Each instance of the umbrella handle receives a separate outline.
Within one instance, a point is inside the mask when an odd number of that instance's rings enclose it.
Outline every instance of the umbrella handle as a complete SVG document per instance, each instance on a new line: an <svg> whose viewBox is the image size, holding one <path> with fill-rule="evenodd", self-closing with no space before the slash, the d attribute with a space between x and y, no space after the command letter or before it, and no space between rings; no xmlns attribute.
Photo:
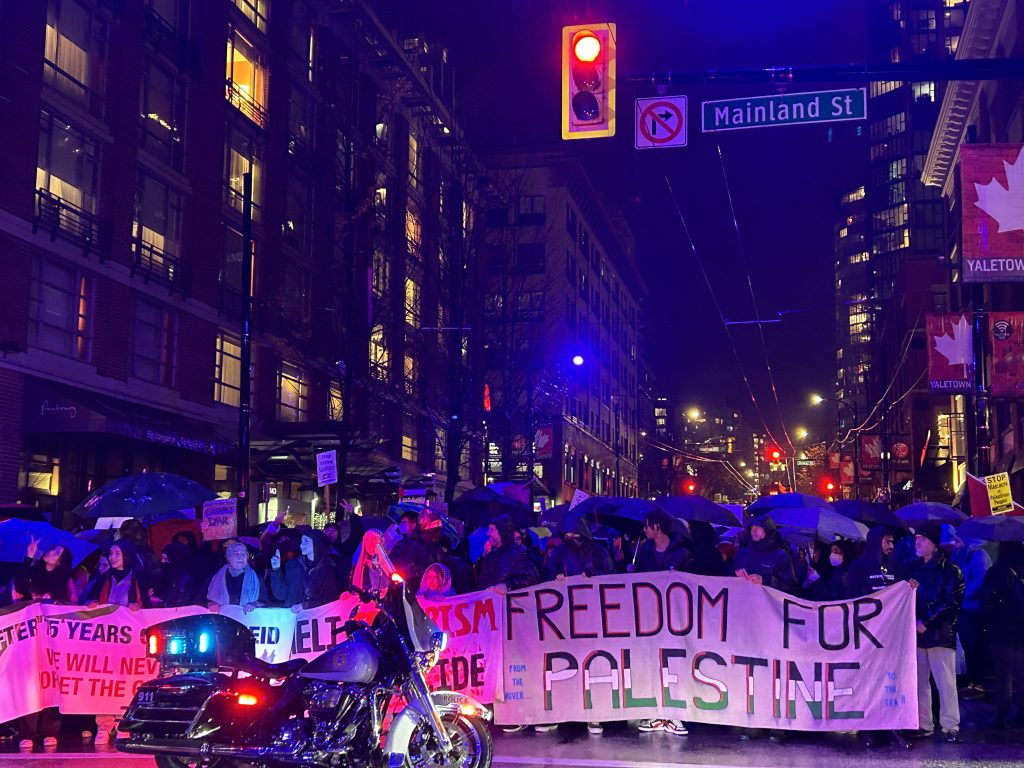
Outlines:
<svg viewBox="0 0 1024 768"><path fill-rule="evenodd" d="M632 561L632 564L635 566L640 546L642 542L642 539L638 539L634 554Z"/></svg>

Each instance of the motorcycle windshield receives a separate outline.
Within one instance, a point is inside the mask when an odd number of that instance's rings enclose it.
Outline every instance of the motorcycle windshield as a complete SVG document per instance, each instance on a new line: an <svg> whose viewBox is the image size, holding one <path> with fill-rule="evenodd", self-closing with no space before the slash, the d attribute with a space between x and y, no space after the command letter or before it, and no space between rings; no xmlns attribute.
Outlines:
<svg viewBox="0 0 1024 768"><path fill-rule="evenodd" d="M413 650L419 652L427 652L432 650L432 644L433 634L440 631L438 627L427 615L414 596L403 583L392 587L388 592L389 612L394 619L399 628L410 642Z"/></svg>

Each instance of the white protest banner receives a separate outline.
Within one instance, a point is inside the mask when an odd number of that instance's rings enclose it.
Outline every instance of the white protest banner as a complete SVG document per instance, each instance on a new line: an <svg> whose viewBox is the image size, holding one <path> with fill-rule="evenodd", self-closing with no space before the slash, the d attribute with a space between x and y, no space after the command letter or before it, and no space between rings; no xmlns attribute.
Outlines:
<svg viewBox="0 0 1024 768"><path fill-rule="evenodd" d="M221 540L235 537L237 533L237 500L233 498L209 500L203 503L201 526L202 538L206 541Z"/></svg>
<svg viewBox="0 0 1024 768"><path fill-rule="evenodd" d="M331 450L315 454L316 462L318 487L337 483L337 454L336 450Z"/></svg>
<svg viewBox="0 0 1024 768"><path fill-rule="evenodd" d="M429 617L448 635L448 646L441 659L428 676L428 682L432 688L457 691L471 696L482 702L493 702L497 680L502 667L501 642L504 627L503 620L504 599L500 594L487 590L435 600L420 600Z"/></svg>
<svg viewBox="0 0 1024 768"><path fill-rule="evenodd" d="M807 730L858 730L918 728L914 591L904 582L869 596L839 603L813 603L735 578L701 577L675 572L596 577L576 577L506 594L503 676L495 710L497 722L523 724L661 718L759 728Z"/></svg>

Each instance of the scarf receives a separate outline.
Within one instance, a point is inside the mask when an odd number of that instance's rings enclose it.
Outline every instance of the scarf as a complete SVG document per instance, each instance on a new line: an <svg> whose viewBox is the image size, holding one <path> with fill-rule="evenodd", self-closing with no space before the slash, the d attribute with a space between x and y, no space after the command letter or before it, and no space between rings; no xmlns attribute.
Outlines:
<svg viewBox="0 0 1024 768"><path fill-rule="evenodd" d="M211 581L207 595L208 601L221 605L227 605L231 603L226 581L228 566L224 565L216 572ZM247 566L243 572L243 581L239 604L243 606L252 603L258 602L260 595L260 583L255 571Z"/></svg>

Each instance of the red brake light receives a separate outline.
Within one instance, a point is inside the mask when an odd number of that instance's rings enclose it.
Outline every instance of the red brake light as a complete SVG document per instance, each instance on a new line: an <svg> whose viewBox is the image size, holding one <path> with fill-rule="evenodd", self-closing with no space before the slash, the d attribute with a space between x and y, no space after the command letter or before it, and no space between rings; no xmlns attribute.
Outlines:
<svg viewBox="0 0 1024 768"><path fill-rule="evenodd" d="M394 572L391 576L392 583L400 584L404 582L403 577L398 572Z"/></svg>
<svg viewBox="0 0 1024 768"><path fill-rule="evenodd" d="M237 699L237 703L242 706L254 706L258 704L258 699L256 696L249 694L240 694Z"/></svg>
<svg viewBox="0 0 1024 768"><path fill-rule="evenodd" d="M160 637L158 633L153 633L148 636L148 654L154 656L159 654L159 643Z"/></svg>

